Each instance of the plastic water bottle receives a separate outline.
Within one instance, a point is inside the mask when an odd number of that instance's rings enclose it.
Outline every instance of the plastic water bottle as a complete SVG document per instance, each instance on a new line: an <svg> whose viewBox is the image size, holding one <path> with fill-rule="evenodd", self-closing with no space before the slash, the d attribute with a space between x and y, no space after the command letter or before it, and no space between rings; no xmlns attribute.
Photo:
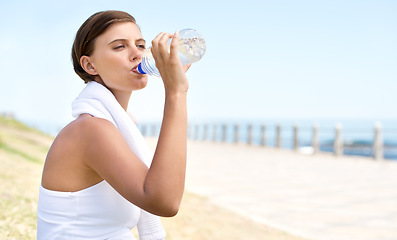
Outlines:
<svg viewBox="0 0 397 240"><path fill-rule="evenodd" d="M182 65L185 65L199 61L203 56L205 52L206 48L205 41L203 37L196 30L190 29L184 29L179 32L178 49L178 55L181 61ZM147 74L158 77L161 75L155 65L155 61L151 53L150 48L148 48L145 52L143 56L142 61L137 67L137 71L142 74ZM170 39L167 44L170 45L171 41Z"/></svg>

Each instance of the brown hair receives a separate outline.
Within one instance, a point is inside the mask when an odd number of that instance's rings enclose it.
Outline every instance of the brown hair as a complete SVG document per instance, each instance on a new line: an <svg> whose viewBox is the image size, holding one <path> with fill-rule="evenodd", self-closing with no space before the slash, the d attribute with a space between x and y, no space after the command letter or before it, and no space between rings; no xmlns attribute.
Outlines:
<svg viewBox="0 0 397 240"><path fill-rule="evenodd" d="M85 83L87 83L94 80L94 76L89 74L84 70L80 64L80 58L83 56L89 56L93 53L95 40L98 36L105 32L108 27L115 23L124 22L131 22L136 23L135 18L129 14L125 12L121 11L101 11L103 12L98 12L89 17L82 25L77 32L75 38L72 49L72 57L74 70L78 76L83 79Z"/></svg>

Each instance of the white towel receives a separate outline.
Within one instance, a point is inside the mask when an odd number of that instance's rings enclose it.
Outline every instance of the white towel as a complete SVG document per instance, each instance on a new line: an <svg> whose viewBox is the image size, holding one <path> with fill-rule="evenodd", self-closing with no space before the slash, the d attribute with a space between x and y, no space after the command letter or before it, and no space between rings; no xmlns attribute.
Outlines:
<svg viewBox="0 0 397 240"><path fill-rule="evenodd" d="M90 81L79 95L72 103L72 115L76 118L82 114L87 113L95 117L106 119L114 124L120 131L130 147L140 160L150 167L153 155L137 127L127 112L123 109L114 96L106 87L94 81ZM160 218L143 210L141 210L140 218L137 226L139 234L141 240L155 240L164 239L166 234L161 224Z"/></svg>

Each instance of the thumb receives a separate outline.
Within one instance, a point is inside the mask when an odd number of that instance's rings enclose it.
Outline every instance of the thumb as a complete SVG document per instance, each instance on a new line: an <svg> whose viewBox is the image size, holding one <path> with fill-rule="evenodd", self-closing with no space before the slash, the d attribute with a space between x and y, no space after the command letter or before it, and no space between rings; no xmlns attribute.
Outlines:
<svg viewBox="0 0 397 240"><path fill-rule="evenodd" d="M193 64L188 64L184 66L183 65L183 69L185 70L186 73L187 71L191 66Z"/></svg>

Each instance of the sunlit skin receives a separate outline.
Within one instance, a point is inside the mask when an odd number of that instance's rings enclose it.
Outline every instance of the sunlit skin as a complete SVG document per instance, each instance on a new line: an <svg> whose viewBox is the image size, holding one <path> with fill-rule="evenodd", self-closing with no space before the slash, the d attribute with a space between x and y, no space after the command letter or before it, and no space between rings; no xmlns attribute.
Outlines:
<svg viewBox="0 0 397 240"><path fill-rule="evenodd" d="M190 66L182 66L177 54L177 45L178 34L160 33L152 42L152 52L164 83L165 99L163 121L157 145L152 163L149 169L133 153L117 128L109 121L83 114L64 128L58 135L49 151L44 168L42 182L43 187L51 190L71 192L81 190L105 180L126 199L137 206L147 211L160 216L174 216L178 211L184 188L186 165L186 96L188 88L188 83L185 73ZM148 79L146 75L141 75L134 70L142 58L145 42L138 27L132 22L112 24L110 28L97 38L94 47L94 53L90 56L83 56L80 60L81 65L86 72L95 76L95 81L104 85L112 92L122 107L127 110L132 91L144 88L147 84ZM171 38L172 42L169 53L166 41Z"/></svg>
<svg viewBox="0 0 397 240"><path fill-rule="evenodd" d="M84 69L89 73L96 76L95 80L110 89L124 108L127 109L131 91L141 89L147 86L148 76L137 73L135 69L142 59L146 44L137 25L131 22L114 24L111 28L101 35L95 41L94 53L90 56L83 56L80 61Z"/></svg>

